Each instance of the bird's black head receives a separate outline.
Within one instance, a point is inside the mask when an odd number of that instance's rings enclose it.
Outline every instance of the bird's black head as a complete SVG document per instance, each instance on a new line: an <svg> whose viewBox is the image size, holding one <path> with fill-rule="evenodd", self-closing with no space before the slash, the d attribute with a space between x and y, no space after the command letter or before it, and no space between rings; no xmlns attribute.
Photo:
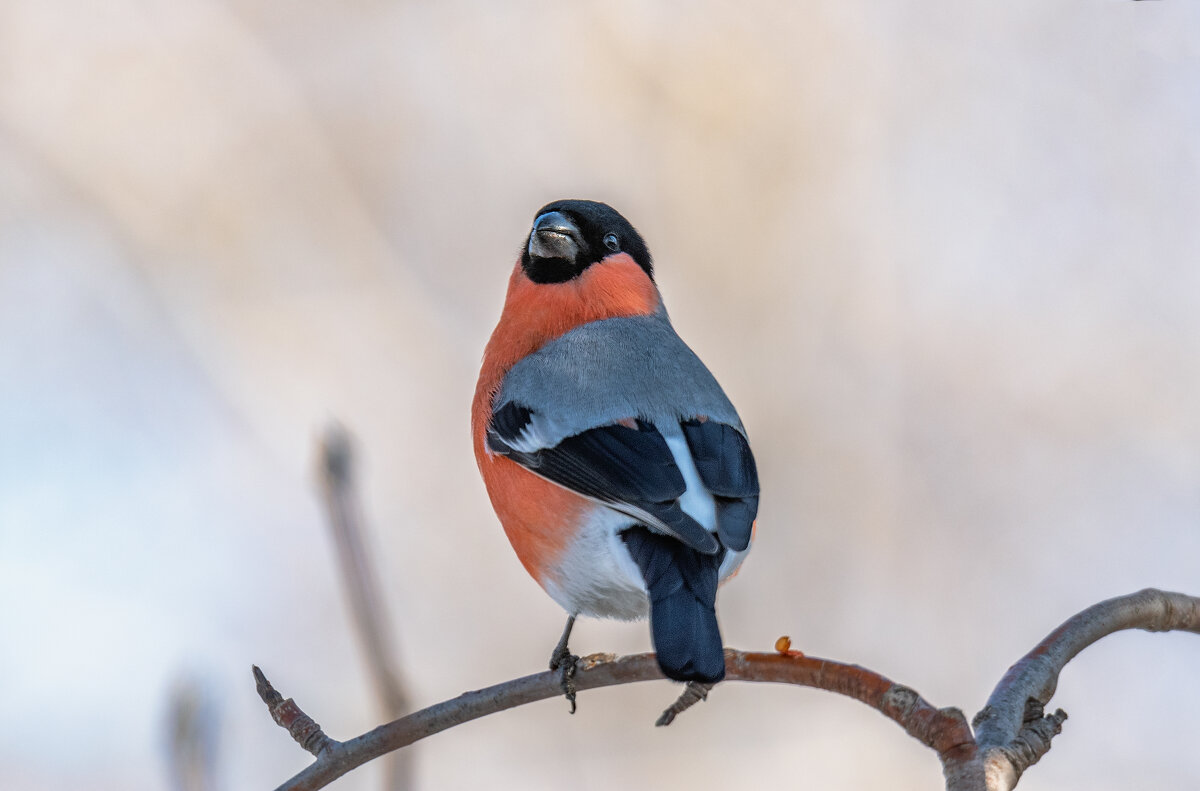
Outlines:
<svg viewBox="0 0 1200 791"><path fill-rule="evenodd" d="M562 200L548 204L538 211L521 259L525 274L535 283L559 283L568 281L580 275L590 266L613 254L626 253L653 279L651 256L640 234L623 216L606 204L587 200Z"/></svg>

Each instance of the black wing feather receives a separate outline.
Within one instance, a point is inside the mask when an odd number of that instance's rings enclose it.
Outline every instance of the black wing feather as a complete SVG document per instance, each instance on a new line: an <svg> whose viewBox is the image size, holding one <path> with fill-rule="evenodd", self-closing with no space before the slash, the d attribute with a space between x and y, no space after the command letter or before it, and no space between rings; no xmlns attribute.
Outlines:
<svg viewBox="0 0 1200 791"><path fill-rule="evenodd" d="M511 402L494 412L488 434L489 447L494 436L497 440L508 442L514 441L531 419L532 411L521 405Z"/></svg>
<svg viewBox="0 0 1200 791"><path fill-rule="evenodd" d="M680 424L702 480L711 493L716 496L718 533L723 544L736 552L746 549L749 543L758 506L759 484L755 461L745 437L732 426L713 421L688 420Z"/></svg>
<svg viewBox="0 0 1200 791"><path fill-rule="evenodd" d="M511 402L496 410L488 435L488 447L494 452L505 456L541 476L590 498L609 504L636 517L639 511L655 519L678 540L704 554L716 554L720 548L717 539L681 509L677 501L686 490L686 484L663 437L653 425L638 420L637 429L617 424L595 428L566 438L556 446L532 451L520 451L513 447L532 415L528 408Z"/></svg>

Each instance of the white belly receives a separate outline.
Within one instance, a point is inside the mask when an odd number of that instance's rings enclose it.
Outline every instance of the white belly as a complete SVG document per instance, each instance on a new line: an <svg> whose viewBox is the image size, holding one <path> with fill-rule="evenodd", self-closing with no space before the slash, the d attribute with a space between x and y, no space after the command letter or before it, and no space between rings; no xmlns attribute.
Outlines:
<svg viewBox="0 0 1200 791"><path fill-rule="evenodd" d="M630 620L642 619L648 615L649 604L645 586L640 570L630 555L618 532L636 524L632 518L598 503L566 549L555 578L545 577L541 582L548 594L570 614ZM719 570L719 577L722 582L736 571L749 549L741 552L727 552Z"/></svg>
<svg viewBox="0 0 1200 791"><path fill-rule="evenodd" d="M636 524L632 518L598 503L577 533L575 541L569 544L559 565L555 579L543 578L542 583L548 594L571 614L631 620L647 617L648 599L640 572L617 532Z"/></svg>

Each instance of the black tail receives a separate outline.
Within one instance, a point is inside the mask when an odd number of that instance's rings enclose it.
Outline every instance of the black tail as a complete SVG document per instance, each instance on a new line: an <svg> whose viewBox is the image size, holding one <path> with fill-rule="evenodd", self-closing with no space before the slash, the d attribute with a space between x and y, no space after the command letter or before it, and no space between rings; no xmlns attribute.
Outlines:
<svg viewBox="0 0 1200 791"><path fill-rule="evenodd" d="M713 555L703 554L673 538L655 533L641 527L635 527L622 534L626 546L641 571L649 593L652 638L660 668L666 676L675 680L714 683L725 677L723 646L715 612L718 570L725 553L723 549Z"/></svg>

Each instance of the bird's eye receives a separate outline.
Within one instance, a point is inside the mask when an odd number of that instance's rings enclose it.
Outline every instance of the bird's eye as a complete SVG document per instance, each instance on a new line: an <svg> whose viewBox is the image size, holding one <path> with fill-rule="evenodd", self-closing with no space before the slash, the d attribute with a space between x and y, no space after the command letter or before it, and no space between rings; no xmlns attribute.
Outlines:
<svg viewBox="0 0 1200 791"><path fill-rule="evenodd" d="M611 251L616 252L621 248L617 237L615 234L609 233L603 239L604 245Z"/></svg>

